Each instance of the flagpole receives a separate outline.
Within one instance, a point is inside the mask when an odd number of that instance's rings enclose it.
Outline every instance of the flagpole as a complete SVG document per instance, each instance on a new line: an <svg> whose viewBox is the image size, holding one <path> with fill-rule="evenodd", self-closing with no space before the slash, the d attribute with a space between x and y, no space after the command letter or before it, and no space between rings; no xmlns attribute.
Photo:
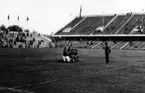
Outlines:
<svg viewBox="0 0 145 93"><path fill-rule="evenodd" d="M29 18L28 15L26 19L27 23L27 29L30 31L29 25L28 20L29 22Z"/></svg>
<svg viewBox="0 0 145 93"><path fill-rule="evenodd" d="M142 28L143 30L142 31L144 32L144 9L141 10L143 11L142 18Z"/></svg>
<svg viewBox="0 0 145 93"><path fill-rule="evenodd" d="M17 18L18 25L19 27L19 15Z"/></svg>
<svg viewBox="0 0 145 93"><path fill-rule="evenodd" d="M102 18L103 16L102 22L103 20L103 32L104 30L105 25L104 21L105 15L104 17L104 13L103 11L103 15Z"/></svg>
<svg viewBox="0 0 145 93"><path fill-rule="evenodd" d="M70 29L71 27L71 21L70 23ZM72 16L72 14L69 15Z"/></svg>
<svg viewBox="0 0 145 93"><path fill-rule="evenodd" d="M8 27L10 24L10 16L9 14L7 18L8 22Z"/></svg>
<svg viewBox="0 0 145 93"><path fill-rule="evenodd" d="M104 11L103 13L103 28L104 26Z"/></svg>
<svg viewBox="0 0 145 93"><path fill-rule="evenodd" d="M80 7L80 12L79 16L81 19L82 13L82 4Z"/></svg>

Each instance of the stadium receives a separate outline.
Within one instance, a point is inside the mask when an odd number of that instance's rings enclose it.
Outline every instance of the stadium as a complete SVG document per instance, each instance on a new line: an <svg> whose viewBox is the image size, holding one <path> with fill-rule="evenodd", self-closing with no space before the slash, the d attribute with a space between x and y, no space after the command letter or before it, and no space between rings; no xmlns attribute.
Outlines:
<svg viewBox="0 0 145 93"><path fill-rule="evenodd" d="M106 15L102 16L102 15L91 16L77 17L69 23L63 28L53 35L54 38L62 42L58 42L57 45L60 46L66 45L67 42L72 41L71 43L76 47L95 48L100 49L102 44L101 40L102 41L108 41L109 45L112 49L136 49L143 50L145 45L144 40L144 14L134 13L130 12L132 13L122 14ZM87 41L91 41L91 45L86 45L88 44ZM78 41L83 41L81 42L76 42Z"/></svg>
<svg viewBox="0 0 145 93"><path fill-rule="evenodd" d="M17 25L13 25L6 28L4 24L0 26L0 93L144 93L145 91L145 50L145 26L144 22L145 17L144 13L133 13L133 12L122 14L90 15L92 16L82 16L80 8L80 15L76 17L66 25L52 35L49 36L40 34L40 33L34 31L30 33L29 29L24 29ZM69 63L63 62L63 51L64 47L70 47L78 49L79 58L77 62L73 63ZM104 42L107 42L109 47L111 48L110 58L110 62L106 65L105 60Z"/></svg>

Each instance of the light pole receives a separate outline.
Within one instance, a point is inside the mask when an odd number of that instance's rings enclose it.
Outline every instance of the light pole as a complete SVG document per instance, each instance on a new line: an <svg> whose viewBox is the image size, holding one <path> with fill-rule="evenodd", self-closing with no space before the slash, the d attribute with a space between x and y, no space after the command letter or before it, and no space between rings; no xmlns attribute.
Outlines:
<svg viewBox="0 0 145 93"><path fill-rule="evenodd" d="M9 14L7 18L8 20L8 26L10 26L10 16Z"/></svg>
<svg viewBox="0 0 145 93"><path fill-rule="evenodd" d="M26 22L26 27L30 32L29 23L29 17L27 15Z"/></svg>
<svg viewBox="0 0 145 93"><path fill-rule="evenodd" d="M20 25L19 22L19 14L17 18L18 26Z"/></svg>
<svg viewBox="0 0 145 93"><path fill-rule="evenodd" d="M144 33L144 9L141 10L143 11L142 18L142 30Z"/></svg>
<svg viewBox="0 0 145 93"><path fill-rule="evenodd" d="M104 11L103 13L103 28L104 26Z"/></svg>
<svg viewBox="0 0 145 93"><path fill-rule="evenodd" d="M71 28L71 24L72 20L69 25L69 28ZM72 15L73 14L70 14L70 18Z"/></svg>

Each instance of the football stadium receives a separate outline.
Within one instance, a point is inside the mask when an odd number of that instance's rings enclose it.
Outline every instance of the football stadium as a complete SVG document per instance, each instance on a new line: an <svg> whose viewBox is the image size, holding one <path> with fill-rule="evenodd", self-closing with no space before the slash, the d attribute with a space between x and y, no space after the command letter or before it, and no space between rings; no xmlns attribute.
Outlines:
<svg viewBox="0 0 145 93"><path fill-rule="evenodd" d="M10 26L8 29L1 25L1 38L0 61L0 92L3 93L144 93L145 91L144 80L145 82L145 53L144 48L145 50L144 19L144 14L140 13L128 13L126 14L101 15L89 16L80 16L75 18L65 26L54 34L49 36L42 35L36 32L31 33L31 32L23 30L20 32L15 31L11 31ZM73 63L68 63L64 62L62 57L63 47L71 47L76 48L78 51L79 58L77 62ZM110 59L109 65L105 63L104 42L107 42L109 47L111 48ZM13 26L14 29L17 26Z"/></svg>
<svg viewBox="0 0 145 93"><path fill-rule="evenodd" d="M17 16L17 25L0 25L0 93L145 93L145 17L144 13L138 13L134 12L124 13L92 15L82 15L82 8L81 6L79 15L70 21L55 33L50 35L45 35L38 32L37 31L24 28L19 24L22 17ZM12 16L8 15L7 20L9 24ZM27 16L25 22L28 23L30 18ZM39 11L43 11L41 9L35 9L35 6L34 9ZM35 22L40 22L36 24L41 24L41 20ZM56 22L59 20L51 18ZM36 19L39 16L43 16L41 15L36 15ZM45 25L41 27L45 29ZM35 2L31 2L30 5ZM42 20L42 25L44 24Z"/></svg>

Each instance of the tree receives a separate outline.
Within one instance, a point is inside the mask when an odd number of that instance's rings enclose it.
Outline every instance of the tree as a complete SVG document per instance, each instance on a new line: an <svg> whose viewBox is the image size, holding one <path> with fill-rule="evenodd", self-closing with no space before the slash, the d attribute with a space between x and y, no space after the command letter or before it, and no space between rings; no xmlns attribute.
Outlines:
<svg viewBox="0 0 145 93"><path fill-rule="evenodd" d="M11 25L13 26L9 26L8 29L10 31L22 32L23 31L22 27L20 27L17 25Z"/></svg>
<svg viewBox="0 0 145 93"><path fill-rule="evenodd" d="M8 29L4 26L6 25L1 25L0 28L1 31L6 31Z"/></svg>

